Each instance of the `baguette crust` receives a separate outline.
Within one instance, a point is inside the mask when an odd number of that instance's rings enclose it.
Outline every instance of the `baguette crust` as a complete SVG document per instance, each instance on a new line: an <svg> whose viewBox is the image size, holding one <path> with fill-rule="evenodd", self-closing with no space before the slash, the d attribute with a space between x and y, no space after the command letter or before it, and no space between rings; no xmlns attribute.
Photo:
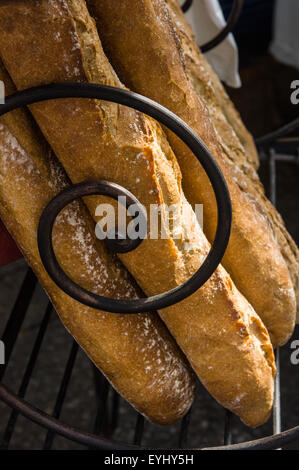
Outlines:
<svg viewBox="0 0 299 470"><path fill-rule="evenodd" d="M25 255L51 299L64 325L75 338L91 359L102 371L115 388L135 407L152 421L161 424L169 424L182 417L189 409L193 400L195 387L192 373L183 356L159 318L157 314L127 315L109 314L89 308L80 304L65 294L50 280L43 267L39 256L36 238L39 219L43 209L52 198L69 184L64 172L46 144L37 134L29 116L21 109L3 116L0 121L0 215ZM76 202L68 206L58 217L53 232L54 247L59 263L74 281L94 292L109 297L130 299L139 297L139 290L130 276L118 260L106 250L104 244L97 241L94 234L94 224L83 203ZM0 79L4 81L9 94L14 92L8 77L0 64Z"/></svg>
<svg viewBox="0 0 299 470"><path fill-rule="evenodd" d="M200 51L194 34L177 0L164 0L167 4L179 34L184 55L187 73L193 82L195 89L199 86L202 92L201 95L204 98L212 98L214 105L218 105L224 118L230 125L235 133L230 132L230 138L234 141L236 135L241 143L245 150L248 161L254 168L258 168L259 162L257 151L253 137L246 128L237 110L227 94L217 75L205 57ZM218 124L223 133L222 125L223 121L220 115ZM217 130L218 130L217 122L213 121Z"/></svg>
<svg viewBox="0 0 299 470"><path fill-rule="evenodd" d="M208 108L196 92L186 73L184 54L179 38L164 0L139 0L138 2L110 0L90 0L92 11L97 15L99 32L104 41L104 47L121 78L132 89L157 101L177 114L195 130L201 137L217 160L227 181L231 195L233 208L233 222L231 238L222 264L231 275L238 288L253 306L267 327L275 347L284 344L290 337L294 329L296 304L294 291L288 270L267 220L250 193L243 191L239 176L234 168L230 153L222 143L218 133L215 129ZM200 202L204 204L204 229L209 241L214 239L217 216L215 200L208 178L200 165L189 150L178 138L168 131L167 135L178 159L183 175L183 185L187 198L192 205ZM128 21L123 21L124 14L128 17Z"/></svg>
<svg viewBox="0 0 299 470"><path fill-rule="evenodd" d="M67 99L33 105L31 109L42 130L66 169L73 182L103 178L121 184L134 193L147 209L151 203L163 206L159 223L164 224L165 214L164 204L177 204L180 213L185 210L186 220L180 215L178 220L181 238L177 240L169 230L167 239L145 240L135 251L122 256L122 260L148 295L160 293L177 286L188 279L197 269L206 255L209 246L181 190L181 175L173 153L160 127L153 120L122 106L91 100ZM253 309L237 290L223 268L219 267L210 280L197 292L181 303L164 310L160 314L202 381L213 396L222 404L240 416L245 423L252 426L260 425L269 417L273 399L273 379L275 372L273 351L267 331ZM0 48L7 67L19 89L46 83L68 81L86 81L121 86L102 50L95 26L89 15L83 1L39 1L35 8L28 7L28 1L0 3ZM90 212L93 216L101 197L86 198ZM38 44L33 59L31 48ZM22 68L16 66L22 59ZM188 225L193 216L193 226Z"/></svg>
<svg viewBox="0 0 299 470"><path fill-rule="evenodd" d="M209 110L212 121L218 133L221 144L229 158L230 169L241 190L250 195L257 209L268 221L275 239L278 243L282 254L287 265L296 294L297 306L297 322L299 322L299 250L294 241L288 232L280 215L265 195L264 188L259 179L256 169L258 165L258 158L252 138L245 128L239 117L238 113L213 69L200 51L191 28L186 19L177 0L166 0L179 37L184 54L187 75L191 81L196 92L203 99Z"/></svg>

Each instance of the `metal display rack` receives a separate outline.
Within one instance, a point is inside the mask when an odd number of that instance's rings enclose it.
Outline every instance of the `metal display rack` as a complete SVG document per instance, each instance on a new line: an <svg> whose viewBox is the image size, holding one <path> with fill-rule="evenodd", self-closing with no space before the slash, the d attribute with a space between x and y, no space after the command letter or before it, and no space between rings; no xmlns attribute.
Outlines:
<svg viewBox="0 0 299 470"><path fill-rule="evenodd" d="M229 194L223 177L213 157L196 134L182 121L175 115L158 104L137 94L111 87L86 84L56 84L24 91L7 99L0 109L0 116L18 107L45 100L72 97L104 99L132 107L151 116L170 128L174 132L187 144L204 167L212 183L218 206L218 226L214 244L208 256L208 260L189 281L178 288L163 295L132 302L115 301L94 295L73 284L58 266L52 246L51 231L56 215L67 204L78 197L88 194L104 194L114 197L123 194L127 195L130 201L139 203L134 196L123 188L108 182L87 183L72 186L70 190L64 191L49 204L41 218L38 240L41 257L48 272L53 279L64 291L84 304L111 312L120 312L126 314L148 311L150 302L150 309L155 310L168 306L179 301L195 292L212 274L221 261L229 239L231 220L231 207ZM119 397L99 371L94 366L94 379L98 400L98 409L93 430L88 433L79 428L72 427L60 420L61 413L66 402L66 394L70 383L79 347L74 341L69 355L58 391L52 415L44 412L25 400L27 391L30 384L45 337L53 310L50 302L46 307L18 391L10 390L4 385L3 380L12 354L16 345L38 281L32 271L28 269L7 323L2 339L6 349L6 363L0 367L0 399L12 409L0 444L0 448L7 449L11 441L19 414L48 430L42 449L51 449L55 436L59 435L91 449L126 450L144 449L142 442L145 422L143 416L136 412L136 422L133 442L118 442L113 439L113 433L122 423L119 414ZM232 414L227 410L225 419L223 445L213 449L277 449L299 438L299 426L281 433L280 376L279 351L276 353L277 372L275 387L275 400L273 412L273 435L239 444L232 444ZM276 200L276 161L284 161L298 164L299 154L298 141L285 141L281 138L298 126L298 120L284 128L257 141L261 159L267 161L270 178L270 199L275 206ZM188 444L188 434L192 410L181 420L177 448L186 448ZM243 1L235 1L229 26L221 36L220 41L216 38L212 41L211 47L215 47L231 30L240 12ZM129 251L135 248L142 240L135 243L108 240L109 247L117 252ZM186 10L193 2L187 0L182 8ZM108 393L112 394L112 405L108 406Z"/></svg>

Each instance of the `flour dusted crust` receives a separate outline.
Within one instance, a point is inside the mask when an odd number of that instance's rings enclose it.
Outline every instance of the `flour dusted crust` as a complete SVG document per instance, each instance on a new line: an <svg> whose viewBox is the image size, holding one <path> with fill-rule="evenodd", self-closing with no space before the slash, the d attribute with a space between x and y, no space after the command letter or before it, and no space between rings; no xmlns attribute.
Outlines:
<svg viewBox="0 0 299 470"><path fill-rule="evenodd" d="M258 211L262 213L271 227L274 237L278 243L289 270L297 298L297 321L299 321L299 251L294 241L288 232L280 215L265 196L264 188L259 179L256 169L258 165L258 160L252 139L244 127L233 104L230 100L217 76L197 45L193 32L184 15L177 0L166 0L180 39L186 66L186 72L199 96L204 100L209 110L215 128L218 132L219 139L226 155L228 164L236 182L242 190L250 196Z"/></svg>
<svg viewBox="0 0 299 470"><path fill-rule="evenodd" d="M210 111L195 89L187 74L183 47L167 6L164 0L141 0L137 2L110 0L89 0L89 5L97 20L99 33L105 50L120 77L130 88L159 102L177 114L195 130L201 137L217 160L227 181L232 198L233 212L233 223L230 241L223 263L238 288L252 305L265 324L269 332L274 346L284 344L292 334L294 328L296 304L294 291L288 270L265 214L259 208L258 201L253 201L252 194L244 191L240 182L243 171L236 169L230 153L214 126ZM215 200L208 178L200 165L186 146L168 130L167 135L178 160L183 176L183 187L188 200L191 204L204 203L204 229L209 241L214 238L217 216ZM128 17L128 21L123 21L124 15Z"/></svg>
<svg viewBox="0 0 299 470"><path fill-rule="evenodd" d="M133 252L122 256L122 260L148 295L157 294L179 285L191 276L203 261L209 246L182 191L180 170L166 138L159 125L135 111L118 105L92 100L67 99L33 105L30 109L73 182L102 178L117 182L132 191L147 208L151 204L177 204L179 214L177 218L180 238L176 239L170 230L167 239L146 240ZM205 386L219 402L240 416L243 421L255 427L267 420L271 411L273 396L273 379L275 372L273 351L267 331L253 309L235 287L225 270L220 267L211 278L200 290L184 301L160 312L161 316ZM43 1L35 2L35 8L30 7L27 1L12 2L0 6L0 48L4 61L18 88L23 89L37 84L75 80L109 84L122 87L104 54L94 25L83 1ZM85 200L92 215L101 198L93 197ZM163 209L160 222L164 223L165 214ZM21 59L22 67L16 67Z"/></svg>
<svg viewBox="0 0 299 470"><path fill-rule="evenodd" d="M3 116L0 121L0 215L25 255L51 299L63 323L92 360L98 366L121 395L152 421L161 424L168 424L180 418L188 411L194 396L194 383L193 376L183 356L159 318L156 314L128 315L116 315L94 310L78 303L62 292L49 278L42 265L37 248L37 227L42 210L55 195L69 185L66 175L46 144L36 132L29 116L21 109ZM104 245L95 239L93 222L82 203L76 202L70 205L58 216L53 233L54 248L60 263L69 276L85 288L104 296L122 299L136 299L140 293L133 280L118 260L106 250ZM7 93L11 93L13 89L8 77L0 64L0 79L5 81Z"/></svg>

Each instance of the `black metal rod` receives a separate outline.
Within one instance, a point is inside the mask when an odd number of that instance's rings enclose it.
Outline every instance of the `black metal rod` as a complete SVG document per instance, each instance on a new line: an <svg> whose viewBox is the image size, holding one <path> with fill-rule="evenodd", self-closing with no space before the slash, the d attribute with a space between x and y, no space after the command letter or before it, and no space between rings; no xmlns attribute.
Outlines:
<svg viewBox="0 0 299 470"><path fill-rule="evenodd" d="M276 206L276 185L277 181L276 174L276 153L274 149L270 149L269 160L269 176L270 182L269 180L270 186L270 195L269 193L271 203L275 206Z"/></svg>
<svg viewBox="0 0 299 470"><path fill-rule="evenodd" d="M299 426L293 428L276 435L267 436L267 437L255 440L242 443L229 445L217 447L203 448L200 450L209 450L213 451L218 450L228 450L226 451L235 450L274 450L295 441L299 439Z"/></svg>
<svg viewBox="0 0 299 470"><path fill-rule="evenodd" d="M74 442L96 449L119 450L136 450L140 448L137 446L117 442L85 432L61 422L57 419L29 404L11 391L7 389L4 385L0 384L0 399L9 406L15 409L21 414L29 419L33 422L41 426Z"/></svg>
<svg viewBox="0 0 299 470"><path fill-rule="evenodd" d="M5 346L5 364L0 366L0 382L3 377L8 363L14 347L15 342L17 338L25 317L29 305L37 283L36 277L35 276L31 269L27 271L20 290L10 316L8 321L3 335L2 340Z"/></svg>
<svg viewBox="0 0 299 470"><path fill-rule="evenodd" d="M213 49L221 43L233 30L235 26L238 21L242 11L244 0L234 0L231 12L227 21L226 25L220 33L214 38L201 46L200 45L201 52L205 53Z"/></svg>
<svg viewBox="0 0 299 470"><path fill-rule="evenodd" d="M225 410L225 417L224 436L224 444L225 446L233 444L232 443L232 418L233 416L230 410Z"/></svg>
<svg viewBox="0 0 299 470"><path fill-rule="evenodd" d="M29 384L35 367L39 352L41 348L43 341L49 322L51 314L53 308L50 302L47 307L36 338L24 375L18 393L18 397L24 398L26 394L27 390ZM9 445L17 420L19 413L15 410L13 410L10 416L3 438L0 449L7 449Z"/></svg>
<svg viewBox="0 0 299 470"><path fill-rule="evenodd" d="M119 415L119 407L120 397L118 393L113 389L112 396L112 407L111 414L110 429L110 433L113 435L118 425Z"/></svg>
<svg viewBox="0 0 299 470"><path fill-rule="evenodd" d="M139 413L138 412L136 423L134 435L133 443L140 446L141 445L144 431L145 421L144 416Z"/></svg>
<svg viewBox="0 0 299 470"><path fill-rule="evenodd" d="M298 156L285 154L277 153L275 153L275 160L276 162L293 163L297 164L299 163L299 159ZM268 161L269 156L265 154L261 154L260 159L262 161Z"/></svg>
<svg viewBox="0 0 299 470"><path fill-rule="evenodd" d="M282 431L281 422L281 406L280 383L280 357L279 348L277 348L275 357L276 363L276 374L274 384L274 393L273 416L273 434L278 434ZM274 206L276 206L277 194L277 189L276 166L276 154L275 149L271 148L269 154L269 164L270 186L270 200Z"/></svg>
<svg viewBox="0 0 299 470"><path fill-rule="evenodd" d="M299 118L296 118L296 119L289 123L283 126L275 131L258 138L255 141L257 146L261 147L264 146L268 146L275 142L275 141L288 135L292 132L299 128Z"/></svg>
<svg viewBox="0 0 299 470"><path fill-rule="evenodd" d="M276 373L274 387L274 393L273 416L273 434L277 434L281 433L282 429L281 418L281 401L280 378L280 352L279 348L278 348L275 355L276 359Z"/></svg>
<svg viewBox="0 0 299 470"><path fill-rule="evenodd" d="M193 407L191 407L188 412L183 418L181 424L179 436L179 443L178 441L179 448L185 448L187 447L188 435L189 427L191 418L192 408Z"/></svg>
<svg viewBox="0 0 299 470"><path fill-rule="evenodd" d="M152 450L148 447L141 447L130 444L120 443L97 436L95 436L61 422L36 408L20 398L7 388L0 384L0 399L8 405L16 409L24 416L43 427L47 428L64 437L80 444L99 449L114 450L128 450L147 449ZM274 449L287 444L299 438L299 425L277 435L271 436L248 442L226 446L206 448L201 448L201 450L261 450Z"/></svg>
<svg viewBox="0 0 299 470"><path fill-rule="evenodd" d="M185 0L185 1L181 7L182 11L185 13L190 9L193 3L193 0Z"/></svg>
<svg viewBox="0 0 299 470"><path fill-rule="evenodd" d="M42 86L23 91L6 98L6 103L0 107L0 116L19 107L47 100L63 98L93 98L118 103L138 110L161 122L179 137L187 145L204 168L214 190L218 211L218 221L215 239L211 249L203 264L199 269L188 281L169 292L145 299L131 300L117 300L101 297L82 288L72 281L64 272L58 264L52 245L51 228L54 222L42 217L39 229L38 240L42 261L48 273L55 282L69 295L80 302L93 308L115 313L140 313L162 309L181 301L195 292L209 279L220 263L222 259L229 241L232 218L232 210L230 197L227 185L223 175L216 161L200 137L180 118L159 104L147 98L132 92L118 88L86 83L73 83L71 84L57 84ZM70 196L70 190L66 190L61 197L66 199L73 200ZM79 196L78 185L73 188L77 197ZM54 207L50 206L55 214Z"/></svg>
<svg viewBox="0 0 299 470"><path fill-rule="evenodd" d="M78 351L78 345L74 340L73 342L67 363L58 394L52 416L57 419L59 419L68 388L72 373L75 363ZM46 437L43 449L47 450L51 449L54 439L55 433L49 430Z"/></svg>
<svg viewBox="0 0 299 470"><path fill-rule="evenodd" d="M93 434L104 434L104 432L107 416L107 402L110 389L110 384L104 375L93 365L93 371L96 388L97 398L97 410L93 428Z"/></svg>
<svg viewBox="0 0 299 470"><path fill-rule="evenodd" d="M93 374L93 376L95 387L97 398L102 399L104 398L105 394L103 391L105 387L110 388L110 384L109 382L99 369L93 364L95 363L91 363Z"/></svg>

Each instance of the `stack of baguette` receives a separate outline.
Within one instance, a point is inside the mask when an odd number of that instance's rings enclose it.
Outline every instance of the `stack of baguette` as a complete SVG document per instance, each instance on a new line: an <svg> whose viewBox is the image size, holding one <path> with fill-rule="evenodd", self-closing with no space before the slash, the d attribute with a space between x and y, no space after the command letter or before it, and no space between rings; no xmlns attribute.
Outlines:
<svg viewBox="0 0 299 470"><path fill-rule="evenodd" d="M192 404L194 393L194 379L185 359L156 314L132 315L127 316L110 314L88 308L69 297L54 284L45 271L39 256L36 234L40 216L47 203L58 193L69 186L69 181L64 171L40 133L28 112L19 109L0 118L0 215L51 299L63 323L96 365L100 368L116 389L140 411L153 421L161 424L175 421L184 415ZM78 201L67 207L59 216L54 226L53 239L54 248L60 265L73 280L86 288L104 296L116 298L135 299L142 294L129 274L111 253L96 239L92 220L83 204ZM14 93L15 89L2 64L0 64L0 78L4 83L8 94Z"/></svg>
<svg viewBox="0 0 299 470"><path fill-rule="evenodd" d="M224 260L206 284L189 298L160 312L130 317L98 312L79 304L62 292L46 275L37 251L36 232L39 217L47 202L67 184L100 179L116 182L131 191L147 209L152 203L162 207L159 223L167 237L155 239L147 237L137 249L116 259L94 236L92 217L97 222L96 209L104 198L93 196L67 208L57 220L54 235L55 250L60 263L70 277L88 289L117 298L133 298L141 294L139 287L148 295L158 294L180 285L193 275L204 260L214 235L216 220L215 202L209 181L194 157L179 140L153 120L129 108L97 100L63 99L30 105L30 110L48 144L26 114L19 110L1 119L0 176L0 215L48 292L64 324L120 393L151 420L163 424L175 421L186 413L192 402L194 391L193 375L181 352L201 381L218 402L235 413L249 426L258 426L267 420L272 409L275 368L273 348L286 342L293 332L296 305L294 290L289 271L271 228L278 219L281 237L290 240L277 214L266 200L254 170L257 163L253 142L233 108L224 114L221 103L222 89L214 74L206 65L202 77L193 73L193 60L205 63L196 46L188 25L181 19L175 2L158 0L101 0L88 2L89 12L85 0L13 0L0 2L0 53L5 66L18 90L54 82L87 82L124 87L118 76L129 87L157 100L178 114L200 135L217 159L229 185L233 203L233 224L232 237ZM167 225L164 204L178 206L175 221L180 233L179 239ZM198 223L191 207L197 203L204 203L204 233ZM296 256L296 248L289 240L290 251ZM203 92L205 83L211 87L210 94ZM91 14L97 18L97 29Z"/></svg>

